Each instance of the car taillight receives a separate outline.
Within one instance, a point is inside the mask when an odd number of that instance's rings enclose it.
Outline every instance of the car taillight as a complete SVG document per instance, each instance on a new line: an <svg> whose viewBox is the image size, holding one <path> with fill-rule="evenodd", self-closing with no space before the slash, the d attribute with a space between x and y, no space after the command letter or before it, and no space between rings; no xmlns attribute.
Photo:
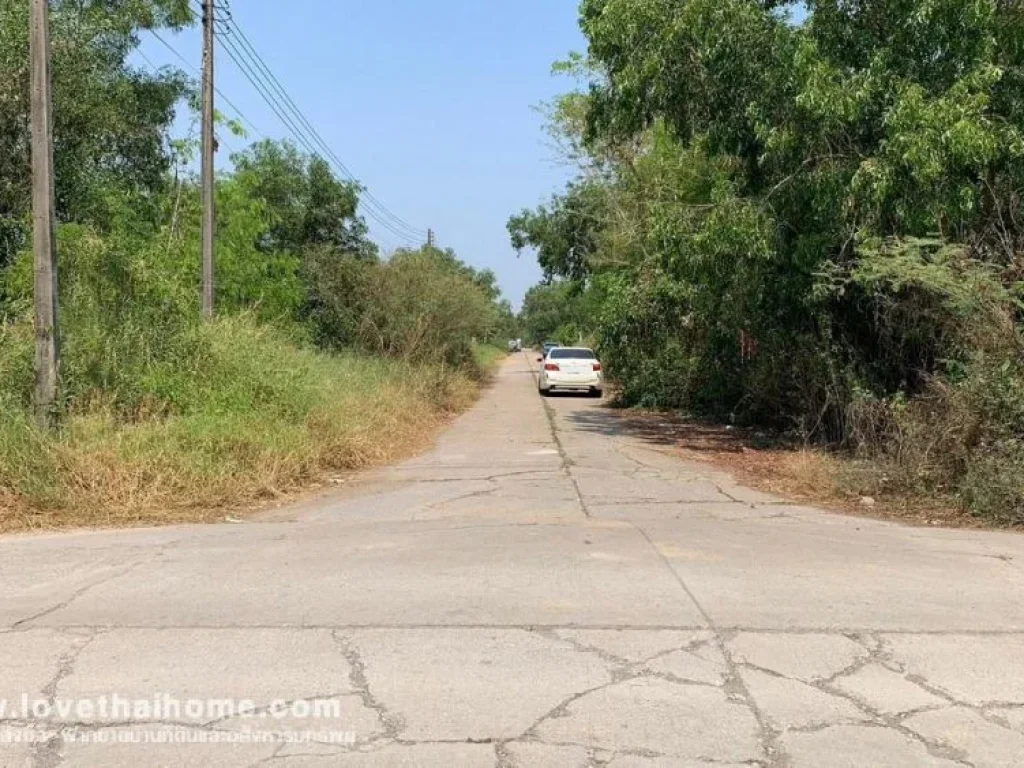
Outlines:
<svg viewBox="0 0 1024 768"><path fill-rule="evenodd" d="M548 363L543 367L547 371L560 371L559 365L552 363Z"/></svg>
<svg viewBox="0 0 1024 768"><path fill-rule="evenodd" d="M598 372L602 371L602 364L600 363L594 363L593 366L593 371Z"/></svg>

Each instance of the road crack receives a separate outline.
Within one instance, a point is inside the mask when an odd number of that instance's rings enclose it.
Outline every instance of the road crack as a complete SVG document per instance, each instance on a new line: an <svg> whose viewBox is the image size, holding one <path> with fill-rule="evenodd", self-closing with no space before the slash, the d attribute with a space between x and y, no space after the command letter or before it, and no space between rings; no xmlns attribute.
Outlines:
<svg viewBox="0 0 1024 768"><path fill-rule="evenodd" d="M650 536L640 525L630 522L631 526L645 539L705 621L726 664L725 690L730 699L743 701L754 716L758 726L762 747L765 753L768 766L788 766L789 759L779 743L779 733L769 723L742 678L737 665L727 644L728 637L717 625L711 616Z"/></svg>
<svg viewBox="0 0 1024 768"><path fill-rule="evenodd" d="M581 511L586 518L591 518L591 513L584 498L579 484L571 469L574 464L573 460L568 454L559 436L559 428L556 422L554 409L545 401L541 402L548 422L551 438L555 445L561 460L561 468L573 487L577 503ZM531 363L530 368L532 376L537 380L536 372Z"/></svg>
<svg viewBox="0 0 1024 768"><path fill-rule="evenodd" d="M80 655L96 637L96 633L90 635L80 636L60 658L53 676L41 691L51 709L55 706L59 684L73 673L75 664ZM66 724L61 723L50 738L44 742L38 742L33 745L31 753L31 763L34 768L51 768L60 764L62 760L61 749L63 745L62 732Z"/></svg>
<svg viewBox="0 0 1024 768"><path fill-rule="evenodd" d="M332 637L341 649L342 654L348 663L350 671L349 677L351 686L361 699L364 706L376 713L382 728L381 734L377 737L367 740L367 744L399 741L401 732L405 729L406 723L401 716L390 712L384 703L377 699L370 689L365 665L357 648L352 639L334 630Z"/></svg>

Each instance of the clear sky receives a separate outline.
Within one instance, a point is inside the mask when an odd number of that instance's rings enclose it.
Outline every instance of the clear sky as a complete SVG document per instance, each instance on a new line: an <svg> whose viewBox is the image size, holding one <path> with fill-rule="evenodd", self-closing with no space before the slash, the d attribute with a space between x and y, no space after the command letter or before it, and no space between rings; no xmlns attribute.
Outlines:
<svg viewBox="0 0 1024 768"><path fill-rule="evenodd" d="M563 186L569 171L555 162L534 106L571 87L571 82L550 75L550 63L586 46L577 26L577 0L378 0L374 2L351 0L234 0L230 12L295 101L348 168L394 213L417 228L433 227L441 247L453 247L468 264L494 269L506 296L518 307L524 291L541 277L532 254L518 259L510 246L505 225L510 213L535 205ZM216 80L219 87L265 135L280 139L289 133L223 52L219 54ZM177 36L164 36L190 61L200 64L200 34L192 30ZM181 64L161 45L144 33L143 53L156 64ZM371 222L374 238L388 249L398 240ZM239 149L246 141L230 138L230 145ZM233 111L222 103L218 107L230 115Z"/></svg>

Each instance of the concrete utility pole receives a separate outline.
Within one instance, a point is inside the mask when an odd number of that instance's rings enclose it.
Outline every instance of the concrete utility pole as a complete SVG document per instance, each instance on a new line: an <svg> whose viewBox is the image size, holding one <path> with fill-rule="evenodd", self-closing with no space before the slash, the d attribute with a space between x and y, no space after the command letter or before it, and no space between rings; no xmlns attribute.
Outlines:
<svg viewBox="0 0 1024 768"><path fill-rule="evenodd" d="M214 125L214 48L215 44L214 27L215 0L203 0L203 19L204 43L202 89L202 200L203 204L202 223L202 312L206 319L213 318L215 306L215 231L216 221L214 177L214 158L215 148Z"/></svg>
<svg viewBox="0 0 1024 768"><path fill-rule="evenodd" d="M31 125L32 193L34 264L35 383L34 402L36 418L41 427L49 429L55 425L58 413L58 394L60 370L58 308L58 289L55 235L55 210L51 76L51 55L48 0L32 0L30 12Z"/></svg>
<svg viewBox="0 0 1024 768"><path fill-rule="evenodd" d="M428 229L427 234L427 247L435 247L435 235L433 229Z"/></svg>

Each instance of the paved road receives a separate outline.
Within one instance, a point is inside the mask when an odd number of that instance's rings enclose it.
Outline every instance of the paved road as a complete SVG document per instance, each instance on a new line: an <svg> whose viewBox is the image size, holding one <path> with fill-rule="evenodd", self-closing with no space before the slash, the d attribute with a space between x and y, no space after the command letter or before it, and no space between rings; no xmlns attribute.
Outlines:
<svg viewBox="0 0 1024 768"><path fill-rule="evenodd" d="M703 466L682 463L655 443L617 432L615 418L587 398L538 398L529 359L516 356L503 369L495 387L423 457L346 484L328 496L246 524L0 539L0 699L38 698L47 706L143 701L251 700L263 717L236 712L114 711L57 715L68 725L56 735L8 707L7 738L35 728L45 736L37 744L0 744L0 765L68 765L615 766L766 765L823 766L1024 766L1024 536L910 528L818 512L750 491ZM266 743L250 734L297 733L304 743ZM285 719L265 716L276 700L294 702ZM111 743L116 736L163 743Z"/></svg>

